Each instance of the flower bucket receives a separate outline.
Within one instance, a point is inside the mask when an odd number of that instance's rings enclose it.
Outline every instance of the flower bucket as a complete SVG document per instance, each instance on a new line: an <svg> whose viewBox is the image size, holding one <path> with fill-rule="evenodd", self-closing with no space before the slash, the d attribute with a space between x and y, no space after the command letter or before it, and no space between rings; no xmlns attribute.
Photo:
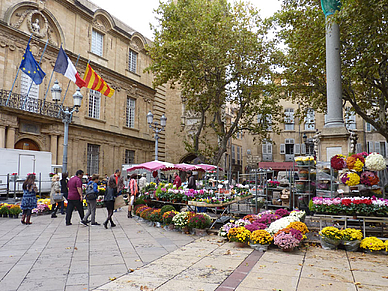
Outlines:
<svg viewBox="0 0 388 291"><path fill-rule="evenodd" d="M298 181L297 183L296 181L296 188L297 192L303 192L305 187L305 182Z"/></svg>
<svg viewBox="0 0 388 291"><path fill-rule="evenodd" d="M189 230L188 226L186 226L182 227L181 231L182 229L182 234L185 234L189 232Z"/></svg>
<svg viewBox="0 0 388 291"><path fill-rule="evenodd" d="M269 244L250 244L250 247L255 250L264 252L268 250Z"/></svg>
<svg viewBox="0 0 388 291"><path fill-rule="evenodd" d="M342 242L346 250L346 251L350 251L353 252L357 251L360 245L361 241L359 240L354 240L352 241L344 241Z"/></svg>
<svg viewBox="0 0 388 291"><path fill-rule="evenodd" d="M194 231L195 231L195 235L200 236L202 237L207 235L207 229L201 229L195 228Z"/></svg>
<svg viewBox="0 0 388 291"><path fill-rule="evenodd" d="M239 248L243 248L248 247L248 244L241 242L234 242L235 247Z"/></svg>
<svg viewBox="0 0 388 291"><path fill-rule="evenodd" d="M321 245L323 249L328 250L332 250L336 249L341 242L340 240L336 240L328 238L324 236L321 236L320 239Z"/></svg>
<svg viewBox="0 0 388 291"><path fill-rule="evenodd" d="M292 248L282 248L280 249L284 252L290 252L294 251L294 247L290 247Z"/></svg>
<svg viewBox="0 0 388 291"><path fill-rule="evenodd" d="M160 228L161 227L161 223L159 222L155 222L155 227Z"/></svg>

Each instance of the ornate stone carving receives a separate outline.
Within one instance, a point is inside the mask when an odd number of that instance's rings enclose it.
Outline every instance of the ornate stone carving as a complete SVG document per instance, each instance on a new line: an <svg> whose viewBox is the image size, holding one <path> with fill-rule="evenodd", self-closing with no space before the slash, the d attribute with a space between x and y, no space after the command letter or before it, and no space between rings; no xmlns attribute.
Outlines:
<svg viewBox="0 0 388 291"><path fill-rule="evenodd" d="M315 135L313 136L314 150L318 161L319 153L319 147L321 135L321 134L322 133L317 130Z"/></svg>
<svg viewBox="0 0 388 291"><path fill-rule="evenodd" d="M33 33L33 35L39 38L43 38L46 37L49 27L47 18L38 10L26 9L20 16L17 22L11 24L11 26L18 29L26 18L27 20L27 26L29 30L29 32Z"/></svg>
<svg viewBox="0 0 388 291"><path fill-rule="evenodd" d="M94 19L92 25L93 23L93 26L99 30L100 30L104 32L106 32L106 27L96 19Z"/></svg>

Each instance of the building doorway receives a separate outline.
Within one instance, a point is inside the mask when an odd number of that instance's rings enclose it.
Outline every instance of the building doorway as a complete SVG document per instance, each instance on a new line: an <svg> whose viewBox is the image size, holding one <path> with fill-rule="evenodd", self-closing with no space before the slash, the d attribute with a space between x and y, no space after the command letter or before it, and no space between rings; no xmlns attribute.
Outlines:
<svg viewBox="0 0 388 291"><path fill-rule="evenodd" d="M17 149L27 150L40 151L40 149L37 143L30 139L25 138L20 140L16 143L14 148Z"/></svg>

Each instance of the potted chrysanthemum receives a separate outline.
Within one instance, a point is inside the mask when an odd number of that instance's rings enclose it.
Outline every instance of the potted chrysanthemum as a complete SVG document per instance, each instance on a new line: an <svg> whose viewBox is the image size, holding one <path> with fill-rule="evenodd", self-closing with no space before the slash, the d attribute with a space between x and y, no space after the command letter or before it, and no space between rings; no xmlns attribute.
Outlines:
<svg viewBox="0 0 388 291"><path fill-rule="evenodd" d="M263 229L259 230L256 230L251 233L250 240L250 244L251 248L252 248L259 251L267 251L269 246L273 240L272 236L265 230Z"/></svg>
<svg viewBox="0 0 388 291"><path fill-rule="evenodd" d="M361 230L359 230L352 228L348 228L341 230L342 238L342 243L347 251L357 251L360 245L361 241L363 237Z"/></svg>
<svg viewBox="0 0 388 291"><path fill-rule="evenodd" d="M303 238L302 234L299 230L291 228L286 228L279 230L274 236L274 244L278 246L282 251L293 251L294 249L295 248L299 246Z"/></svg>
<svg viewBox="0 0 388 291"><path fill-rule="evenodd" d="M229 230L227 237L228 237L229 241L234 242L235 242L236 247L244 247L248 246L250 240L251 232L244 227L242 226L238 227L236 227Z"/></svg>
<svg viewBox="0 0 388 291"><path fill-rule="evenodd" d="M365 252L376 252L380 251L385 250L386 246L383 241L379 239L376 237L366 237L361 241L360 248L364 249Z"/></svg>
<svg viewBox="0 0 388 291"><path fill-rule="evenodd" d="M320 236L321 245L323 249L336 249L337 247L341 242L342 236L341 232L338 228L329 226L324 228L319 232Z"/></svg>
<svg viewBox="0 0 388 291"><path fill-rule="evenodd" d="M204 213L199 213L201 214L196 214L188 219L188 227L192 229L194 229L196 235L200 236L204 236L207 235L207 229L211 224L211 220L210 216Z"/></svg>

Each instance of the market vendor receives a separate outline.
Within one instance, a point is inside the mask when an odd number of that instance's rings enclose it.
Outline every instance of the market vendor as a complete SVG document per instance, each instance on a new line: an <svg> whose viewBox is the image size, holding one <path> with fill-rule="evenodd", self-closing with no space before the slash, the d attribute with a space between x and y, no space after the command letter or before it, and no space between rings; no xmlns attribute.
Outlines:
<svg viewBox="0 0 388 291"><path fill-rule="evenodd" d="M174 172L174 180L173 185L175 185L177 189L178 188L180 187L182 183L181 179L177 173L178 172Z"/></svg>

